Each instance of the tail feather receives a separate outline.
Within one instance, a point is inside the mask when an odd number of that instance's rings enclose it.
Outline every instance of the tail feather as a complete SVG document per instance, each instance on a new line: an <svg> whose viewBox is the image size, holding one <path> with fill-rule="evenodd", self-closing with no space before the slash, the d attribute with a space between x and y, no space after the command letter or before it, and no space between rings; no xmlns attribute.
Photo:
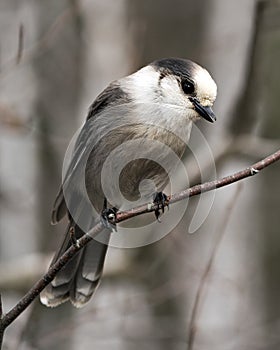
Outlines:
<svg viewBox="0 0 280 350"><path fill-rule="evenodd" d="M106 254L108 246L97 241L93 240L69 261L63 269L59 272L55 278L46 288L41 294L40 298L42 303L47 306L54 307L64 302L70 300L73 305L77 307L81 307L89 301L99 284L103 269ZM64 240L60 248L56 254L51 264L55 263L60 256L70 247L71 243L69 231L74 224L76 238L80 237L85 233L75 224L70 222Z"/></svg>

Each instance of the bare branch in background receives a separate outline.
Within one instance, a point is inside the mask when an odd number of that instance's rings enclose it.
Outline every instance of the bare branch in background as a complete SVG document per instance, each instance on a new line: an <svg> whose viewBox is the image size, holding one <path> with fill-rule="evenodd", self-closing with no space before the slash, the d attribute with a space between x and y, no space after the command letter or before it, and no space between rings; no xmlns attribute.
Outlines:
<svg viewBox="0 0 280 350"><path fill-rule="evenodd" d="M207 264L204 272L201 278L195 298L194 304L192 309L189 329L188 342L188 350L192 350L194 345L196 333L197 333L197 322L199 310L205 290L208 279L213 266L214 261L217 255L218 250L221 244L223 238L226 232L226 229L234 207L236 205L238 197L241 192L242 184L239 182L236 190L226 209L226 215L222 216L224 218L221 224L221 228L218 230L219 234L218 236L209 260Z"/></svg>
<svg viewBox="0 0 280 350"><path fill-rule="evenodd" d="M3 64L0 70L0 75L8 73L13 69L20 63L26 63L30 61L37 55L43 52L49 48L50 44L54 42L56 38L56 34L64 28L65 23L70 17L74 15L77 10L77 5L74 3L65 10L53 21L44 35L30 48L24 48L24 27L22 23L19 28L18 47L16 55L12 58Z"/></svg>
<svg viewBox="0 0 280 350"><path fill-rule="evenodd" d="M51 266L46 274L38 281L34 285L27 293L7 314L3 314L0 320L0 345L2 341L4 331L33 301L50 282L54 279L57 274L73 257L73 256L87 244L102 231L103 227L101 222L96 225L87 233L79 239L77 240L76 244L71 246L57 261L54 265ZM233 183L257 174L263 169L280 160L280 149L278 151L245 169L220 179L194 186L177 194L175 194L169 197L169 203L166 203L166 206L190 197L222 187L226 186ZM150 203L132 209L128 211L117 213L116 222L117 223L127 220L127 219L147 213L153 212L158 208L154 205Z"/></svg>
<svg viewBox="0 0 280 350"><path fill-rule="evenodd" d="M18 47L16 59L16 64L19 64L23 55L24 45L24 27L22 23L21 23L19 28L18 43Z"/></svg>
<svg viewBox="0 0 280 350"><path fill-rule="evenodd" d="M275 149L279 148L280 144L279 138L267 138L256 135L245 134L241 134L233 138L233 143L232 141L228 150L225 155L232 153L243 155L256 158L261 158L270 153Z"/></svg>

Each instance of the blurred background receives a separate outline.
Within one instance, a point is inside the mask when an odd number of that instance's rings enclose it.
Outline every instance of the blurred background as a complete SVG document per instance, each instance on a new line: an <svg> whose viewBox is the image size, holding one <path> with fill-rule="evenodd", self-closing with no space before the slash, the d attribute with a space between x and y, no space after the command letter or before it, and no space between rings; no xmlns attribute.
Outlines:
<svg viewBox="0 0 280 350"><path fill-rule="evenodd" d="M8 311L45 271L65 229L65 223L54 227L50 225L50 212L60 181L64 153L74 132L85 118L89 105L108 83L158 58L167 57L182 57L191 59L208 68L218 85L218 98L214 108L218 118L216 124L198 123L199 127L206 137L215 158L217 176L221 177L248 166L280 148L280 120L279 109L280 83L280 1L232 0L59 0L40 1L28 0L0 0L0 287L4 310ZM58 349L154 349L276 350L280 348L280 234L279 164L274 164L255 177L216 191L215 198L209 214L201 227L191 236L188 228L198 203L196 197L190 200L186 215L173 232L159 242L137 249L109 249L103 281L95 296L85 308L77 310L67 303L55 309L47 309L36 300L26 312L7 329L3 349L13 350ZM192 184L200 182L201 178L194 171L190 178ZM212 180L212 173L207 178L207 159L205 159L204 179Z"/></svg>

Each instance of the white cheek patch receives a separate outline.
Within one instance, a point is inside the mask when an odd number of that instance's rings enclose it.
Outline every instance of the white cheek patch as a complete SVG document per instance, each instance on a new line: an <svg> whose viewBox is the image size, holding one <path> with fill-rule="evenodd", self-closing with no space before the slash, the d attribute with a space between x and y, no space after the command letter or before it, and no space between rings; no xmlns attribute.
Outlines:
<svg viewBox="0 0 280 350"><path fill-rule="evenodd" d="M174 105L179 106L186 106L187 101L185 97L182 93L181 89L176 78L176 77L169 75L163 78L162 78L160 83L162 91L163 97L165 103Z"/></svg>

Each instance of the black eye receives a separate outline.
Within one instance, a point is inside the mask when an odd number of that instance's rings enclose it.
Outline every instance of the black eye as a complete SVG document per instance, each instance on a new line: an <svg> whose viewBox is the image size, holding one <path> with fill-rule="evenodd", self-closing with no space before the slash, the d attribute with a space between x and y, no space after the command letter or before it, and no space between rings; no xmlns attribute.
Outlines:
<svg viewBox="0 0 280 350"><path fill-rule="evenodd" d="M182 80L181 85L183 90L185 94L189 94L189 95L194 93L195 89L194 84L191 82L187 80Z"/></svg>

